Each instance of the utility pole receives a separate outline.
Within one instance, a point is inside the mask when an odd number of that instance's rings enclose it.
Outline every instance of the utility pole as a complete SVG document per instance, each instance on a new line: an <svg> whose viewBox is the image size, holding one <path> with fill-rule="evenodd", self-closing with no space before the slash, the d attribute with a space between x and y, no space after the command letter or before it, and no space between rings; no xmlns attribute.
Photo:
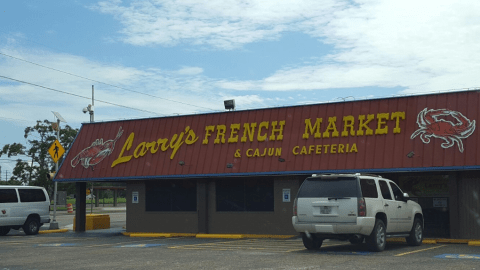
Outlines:
<svg viewBox="0 0 480 270"><path fill-rule="evenodd" d="M90 122L93 123L94 121L94 85L92 85L92 110L90 112ZM90 195L91 203L91 214L93 214L93 196L94 198L93 191L93 182L91 182L91 197ZM98 200L98 198L95 199Z"/></svg>

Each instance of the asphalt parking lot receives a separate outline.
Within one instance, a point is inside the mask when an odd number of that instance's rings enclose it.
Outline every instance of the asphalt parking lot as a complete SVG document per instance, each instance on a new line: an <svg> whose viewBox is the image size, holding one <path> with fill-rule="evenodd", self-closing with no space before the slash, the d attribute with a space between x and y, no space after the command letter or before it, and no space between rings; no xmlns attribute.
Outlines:
<svg viewBox="0 0 480 270"><path fill-rule="evenodd" d="M480 269L480 246L471 246L464 244L427 244L417 247L411 247L403 243L389 242L385 251L377 253L371 252L363 245L353 245L348 242L334 241L325 241L320 251L309 251L304 248L300 238L281 239L204 239L192 237L153 238L131 237L122 234L125 230L122 221L122 213L112 213L112 229L88 231L83 233L76 233L70 230L64 233L53 233L28 236L22 232L14 231L0 238L0 270L27 269ZM60 227L68 227L68 217L58 217Z"/></svg>

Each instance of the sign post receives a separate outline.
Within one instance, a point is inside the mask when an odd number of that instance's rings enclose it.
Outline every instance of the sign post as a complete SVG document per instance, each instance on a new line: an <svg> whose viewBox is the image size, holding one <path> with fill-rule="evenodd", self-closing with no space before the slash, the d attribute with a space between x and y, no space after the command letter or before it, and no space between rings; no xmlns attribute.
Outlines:
<svg viewBox="0 0 480 270"><path fill-rule="evenodd" d="M61 145L59 141L60 133L60 123L61 121L66 123L65 119L57 112L51 112L56 116L57 120L57 124L56 128L57 134L57 138L55 141L51 146L48 151L52 158L55 163L56 172L58 172L58 161L65 152L65 150ZM55 180L54 185L54 213L52 222L50 222L50 228L48 228L52 230L55 229L59 229L58 224L56 221L56 217L57 197L57 183Z"/></svg>

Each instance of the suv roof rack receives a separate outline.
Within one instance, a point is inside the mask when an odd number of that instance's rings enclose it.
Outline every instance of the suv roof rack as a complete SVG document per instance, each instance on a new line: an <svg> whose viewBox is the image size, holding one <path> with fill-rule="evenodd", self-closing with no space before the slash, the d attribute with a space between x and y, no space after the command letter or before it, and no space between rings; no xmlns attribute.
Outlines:
<svg viewBox="0 0 480 270"><path fill-rule="evenodd" d="M348 175L363 176L367 176L383 178L382 176L374 174L366 173L333 173L324 173L322 174L312 174L312 177L324 176L335 175Z"/></svg>
<svg viewBox="0 0 480 270"><path fill-rule="evenodd" d="M361 173L358 175L365 176L369 176L383 178L382 176L374 174L366 173Z"/></svg>

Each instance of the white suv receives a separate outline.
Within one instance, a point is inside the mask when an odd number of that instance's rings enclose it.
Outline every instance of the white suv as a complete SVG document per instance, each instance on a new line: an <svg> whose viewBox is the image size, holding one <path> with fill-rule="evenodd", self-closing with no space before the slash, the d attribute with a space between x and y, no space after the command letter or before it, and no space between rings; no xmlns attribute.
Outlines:
<svg viewBox="0 0 480 270"><path fill-rule="evenodd" d="M327 174L323 175L314 175L306 179L299 189L294 205L292 221L294 229L301 234L304 245L307 249L319 249L324 239L333 239L348 240L353 244L359 244L366 240L370 250L377 251L384 250L387 237L406 237L407 243L411 245L421 245L423 240L423 213L419 204L408 198L408 194L403 192L393 181L374 175L350 174Z"/></svg>
<svg viewBox="0 0 480 270"><path fill-rule="evenodd" d="M41 187L27 186L16 186L0 185L0 236L4 236L12 229L18 229L22 228L27 235L33 235L38 233L40 227L45 223L50 223L50 202L49 197L45 189Z"/></svg>

